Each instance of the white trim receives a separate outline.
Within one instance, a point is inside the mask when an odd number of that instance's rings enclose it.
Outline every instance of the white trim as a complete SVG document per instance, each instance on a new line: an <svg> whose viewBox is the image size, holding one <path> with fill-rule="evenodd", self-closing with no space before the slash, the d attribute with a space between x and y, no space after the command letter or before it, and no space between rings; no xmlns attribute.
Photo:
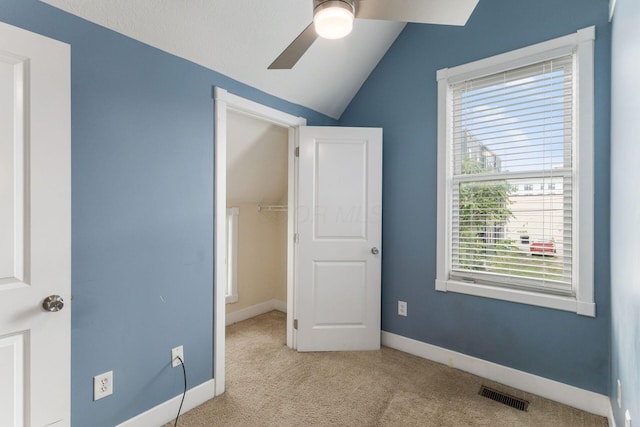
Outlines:
<svg viewBox="0 0 640 427"><path fill-rule="evenodd" d="M215 174L214 178L215 196L214 228L214 334L213 375L216 381L215 396L225 393L225 332L226 276L226 162L227 106L226 97L227 91L215 87L214 91L215 107L214 126Z"/></svg>
<svg viewBox="0 0 640 427"><path fill-rule="evenodd" d="M593 181L594 171L594 49L595 27L591 27L578 31L576 91L577 97L577 123L574 144L575 167L577 178L573 178L578 185L575 194L575 213L577 217L575 237L579 236L578 249L576 276L575 280L578 284L576 298L578 302L578 314L595 317L594 290L593 282L594 210L594 185Z"/></svg>
<svg viewBox="0 0 640 427"><path fill-rule="evenodd" d="M295 304L296 276L297 242L296 238L298 231L297 215L298 185L298 157L296 157L296 149L299 145L298 133L300 128L291 126L288 131L288 206L293 208L289 208L287 215L288 220L287 231L287 293L286 310L283 310L288 314L286 324L286 334L287 346L295 350L297 349L297 337L295 333L293 325L295 317Z"/></svg>
<svg viewBox="0 0 640 427"><path fill-rule="evenodd" d="M445 280L447 281L436 281L436 289L489 298L513 302L550 308L573 312L578 312L579 306L575 298L566 296L547 294L517 289L507 288L453 280ZM437 289L443 287L444 282L444 289Z"/></svg>
<svg viewBox="0 0 640 427"><path fill-rule="evenodd" d="M616 0L610 0L609 3L609 22L611 22L614 16L616 4Z"/></svg>
<svg viewBox="0 0 640 427"><path fill-rule="evenodd" d="M236 95L232 94L221 88L216 87L214 91L216 101L220 100L226 103L228 109L235 111L284 127L294 127L306 125L306 118L294 116Z"/></svg>
<svg viewBox="0 0 640 427"><path fill-rule="evenodd" d="M227 111L231 110L279 125L288 128L293 128L306 125L306 119L302 117L297 117L232 94L219 87L214 87L215 108L214 119L215 174L214 179L215 192L214 233L214 336L213 374L216 381L216 396L225 392L225 315L226 269L225 265L226 253L226 156L227 134ZM291 204L292 194L295 190L295 177L289 172L289 228L289 241L292 241L293 218L295 218L295 204ZM293 294L294 284L292 280L294 273L288 270L294 269L295 262L292 262L291 248L288 250L288 266L287 301L293 301ZM287 345L293 347L293 316L287 316ZM291 139L294 133L289 131L289 151L293 150L294 144ZM293 156L289 154L290 163L289 171L293 168L291 164Z"/></svg>
<svg viewBox="0 0 640 427"><path fill-rule="evenodd" d="M273 305L273 309L284 313L287 313L288 307L288 301L284 301L273 299L275 300L272 300Z"/></svg>
<svg viewBox="0 0 640 427"><path fill-rule="evenodd" d="M607 414L608 424L609 427L616 427L616 423L614 414L613 409L613 407L610 401L609 408L609 413Z"/></svg>
<svg viewBox="0 0 640 427"><path fill-rule="evenodd" d="M438 81L445 80L451 85L465 80L473 79L515 68L521 67L557 57L570 54L579 43L590 40L595 40L595 26L590 26L568 35L486 58L457 66L437 71L436 76Z"/></svg>
<svg viewBox="0 0 640 427"><path fill-rule="evenodd" d="M144 427L156 425L159 426L175 419L182 399L182 394L179 395L156 406L118 425L117 427ZM181 413L181 415L211 399L215 396L215 380L212 379L188 390L187 391Z"/></svg>
<svg viewBox="0 0 640 427"><path fill-rule="evenodd" d="M611 411L610 399L604 395L579 388L542 377L477 358L391 333L382 330L381 339L383 345L417 356L433 361L512 387L597 415L608 417Z"/></svg>
<svg viewBox="0 0 640 427"><path fill-rule="evenodd" d="M271 311L276 310L287 314L287 303L283 301L272 299L272 300L263 302L237 311L226 314L226 325L230 325L241 321L246 320Z"/></svg>
<svg viewBox="0 0 640 427"><path fill-rule="evenodd" d="M445 292L449 291L569 311L585 316L596 317L596 308L594 300L593 259L594 223L593 219L594 119L594 55L595 25L565 36L459 66L438 70L436 74L438 85L438 142L437 213L437 265L435 290ZM451 84L488 75L573 53L575 50L576 56L575 90L576 96L574 146L574 178L575 186L573 210L574 214L573 247L577 249L574 260L573 281L576 295L571 297L554 295L497 286L489 286L450 280L451 264L448 256L451 252L451 200L452 176L451 169L452 149L449 140L452 128L451 119Z"/></svg>
<svg viewBox="0 0 640 427"><path fill-rule="evenodd" d="M436 291L447 291L447 281L450 269L450 261L448 255L450 251L450 236L448 231L451 227L451 210L446 208L450 204L450 192L446 190L451 187L451 161L450 144L446 143L451 125L451 115L445 113L451 109L452 99L451 90L446 78L448 74L448 69L437 71L438 83L437 151L437 226L436 277Z"/></svg>

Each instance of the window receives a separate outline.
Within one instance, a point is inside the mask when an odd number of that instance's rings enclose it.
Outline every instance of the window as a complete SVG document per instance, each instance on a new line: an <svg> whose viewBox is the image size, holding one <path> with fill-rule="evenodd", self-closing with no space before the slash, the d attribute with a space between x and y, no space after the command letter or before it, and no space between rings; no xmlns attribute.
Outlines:
<svg viewBox="0 0 640 427"><path fill-rule="evenodd" d="M226 299L226 303L234 303L238 301L237 280L238 239L238 224L239 208L227 208L227 262L227 274Z"/></svg>
<svg viewBox="0 0 640 427"><path fill-rule="evenodd" d="M567 36L472 63L438 71L438 161L438 254L436 290L452 291L572 311L595 317L593 294L593 183L593 44L595 29L591 27Z"/></svg>

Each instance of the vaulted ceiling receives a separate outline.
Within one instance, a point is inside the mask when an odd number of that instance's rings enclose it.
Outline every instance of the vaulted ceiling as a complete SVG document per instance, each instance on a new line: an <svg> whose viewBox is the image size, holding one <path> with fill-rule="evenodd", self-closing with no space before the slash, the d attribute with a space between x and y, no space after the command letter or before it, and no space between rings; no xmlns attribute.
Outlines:
<svg viewBox="0 0 640 427"><path fill-rule="evenodd" d="M207 67L253 87L291 102L305 106L335 118L339 117L380 59L404 27L405 23L365 20L356 20L352 34L341 40L318 39L292 70L267 70L270 64L312 20L312 0L94 0L90 1L72 0L42 0L51 5L170 53Z"/></svg>
<svg viewBox="0 0 640 427"><path fill-rule="evenodd" d="M356 19L353 32L344 39L336 40L318 39L292 70L267 70L270 64L313 19L312 0L52 0L41 1L160 49L209 68L248 85L291 102L304 106L338 119L368 76L405 26L405 23L397 22ZM468 6L466 11L462 7L460 13L468 15Z"/></svg>

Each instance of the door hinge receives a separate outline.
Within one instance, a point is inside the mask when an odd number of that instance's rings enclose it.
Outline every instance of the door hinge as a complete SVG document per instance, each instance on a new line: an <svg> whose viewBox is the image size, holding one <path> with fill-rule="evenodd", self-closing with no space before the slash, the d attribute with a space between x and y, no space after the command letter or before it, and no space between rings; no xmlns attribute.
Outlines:
<svg viewBox="0 0 640 427"><path fill-rule="evenodd" d="M298 243L299 241L299 233L295 233L294 236L294 243Z"/></svg>
<svg viewBox="0 0 640 427"><path fill-rule="evenodd" d="M300 147L296 147L295 150L295 157L299 157L300 153Z"/></svg>
<svg viewBox="0 0 640 427"><path fill-rule="evenodd" d="M298 328L298 320L296 319L294 319L293 323L293 327L296 331Z"/></svg>

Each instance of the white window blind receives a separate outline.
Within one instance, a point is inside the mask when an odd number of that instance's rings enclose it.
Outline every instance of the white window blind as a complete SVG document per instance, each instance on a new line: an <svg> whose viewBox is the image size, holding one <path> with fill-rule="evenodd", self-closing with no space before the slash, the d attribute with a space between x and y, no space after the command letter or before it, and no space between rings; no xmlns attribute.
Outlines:
<svg viewBox="0 0 640 427"><path fill-rule="evenodd" d="M572 294L573 202L572 184L574 176L574 55L570 54L519 68L451 84L451 148L452 174L450 184L451 204L450 264L451 278L471 282L521 288L533 288L549 293Z"/></svg>

